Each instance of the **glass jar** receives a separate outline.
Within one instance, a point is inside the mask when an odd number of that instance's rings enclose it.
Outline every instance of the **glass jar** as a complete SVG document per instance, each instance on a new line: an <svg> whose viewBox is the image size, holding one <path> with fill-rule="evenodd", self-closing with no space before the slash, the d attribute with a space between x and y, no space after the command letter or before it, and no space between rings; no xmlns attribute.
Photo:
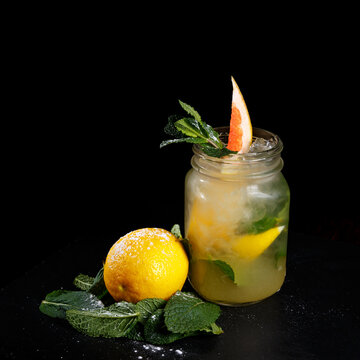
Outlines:
<svg viewBox="0 0 360 360"><path fill-rule="evenodd" d="M194 155L191 160L192 168L186 175L185 186L185 235L189 242L190 262L189 279L194 289L205 299L219 304L236 306L257 302L272 295L280 289L285 279L288 224L290 195L287 183L281 172L284 163L281 158L282 142L278 136L262 129L253 128L254 137L264 138L272 144L272 148L261 152L227 156L222 158L211 157L202 152L198 145L193 146ZM222 140L226 143L229 127L217 128Z"/></svg>

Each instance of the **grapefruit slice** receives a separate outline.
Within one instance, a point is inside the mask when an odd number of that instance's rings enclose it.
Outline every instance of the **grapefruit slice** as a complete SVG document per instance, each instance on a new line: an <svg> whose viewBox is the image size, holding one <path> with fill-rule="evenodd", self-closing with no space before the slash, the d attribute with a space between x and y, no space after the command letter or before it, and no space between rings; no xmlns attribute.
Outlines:
<svg viewBox="0 0 360 360"><path fill-rule="evenodd" d="M243 97L238 86L233 77L231 77L233 88L232 103L232 107L230 123L230 129L227 148L233 151L237 151L239 154L248 152L252 141L252 127L247 107Z"/></svg>

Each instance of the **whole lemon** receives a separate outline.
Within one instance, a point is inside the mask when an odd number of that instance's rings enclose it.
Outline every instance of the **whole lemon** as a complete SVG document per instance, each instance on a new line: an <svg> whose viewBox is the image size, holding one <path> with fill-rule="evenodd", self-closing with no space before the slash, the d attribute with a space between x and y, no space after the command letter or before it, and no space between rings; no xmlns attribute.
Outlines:
<svg viewBox="0 0 360 360"><path fill-rule="evenodd" d="M104 280L106 287L113 298L117 301L123 300L134 303L146 298L161 298L165 300L169 299L177 290L181 290L186 280L188 271L189 263L186 253L180 241L170 232L166 230L158 228L145 228L133 231L120 238L111 248L106 258L104 269Z"/></svg>

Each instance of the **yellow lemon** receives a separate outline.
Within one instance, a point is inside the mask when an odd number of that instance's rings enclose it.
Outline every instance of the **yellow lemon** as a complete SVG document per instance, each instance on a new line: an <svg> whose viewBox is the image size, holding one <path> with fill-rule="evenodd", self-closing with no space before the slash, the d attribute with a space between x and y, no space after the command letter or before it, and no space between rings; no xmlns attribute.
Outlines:
<svg viewBox="0 0 360 360"><path fill-rule="evenodd" d="M130 232L118 240L111 248L107 256L104 267L104 280L106 287L113 298L117 301L123 300L134 303L146 298L161 298L165 300L169 299L177 290L181 290L187 277L189 264L187 256L181 243L172 233L166 230L157 228L145 228Z"/></svg>
<svg viewBox="0 0 360 360"><path fill-rule="evenodd" d="M284 228L284 226L278 226L270 229L264 232L257 234L248 234L243 236L236 240L233 250L242 258L254 259L264 252L273 242L278 236Z"/></svg>

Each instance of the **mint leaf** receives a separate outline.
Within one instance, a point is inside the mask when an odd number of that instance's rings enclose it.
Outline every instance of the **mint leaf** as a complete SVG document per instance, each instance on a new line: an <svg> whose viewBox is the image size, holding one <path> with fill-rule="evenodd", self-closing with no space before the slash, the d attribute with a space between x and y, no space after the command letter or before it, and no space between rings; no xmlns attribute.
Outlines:
<svg viewBox="0 0 360 360"><path fill-rule="evenodd" d="M210 261L221 269L223 273L227 276L233 281L235 281L235 275L233 270L230 265L225 262L221 260L208 260Z"/></svg>
<svg viewBox="0 0 360 360"><path fill-rule="evenodd" d="M131 330L124 335L127 338L132 340L141 341L145 341L143 325L139 322L137 322L131 329Z"/></svg>
<svg viewBox="0 0 360 360"><path fill-rule="evenodd" d="M181 240L183 246L188 257L190 258L191 250L191 245L188 239L182 237L180 226L177 224L176 224L172 226L171 232L177 239Z"/></svg>
<svg viewBox="0 0 360 360"><path fill-rule="evenodd" d="M264 216L263 218L251 224L248 230L248 233L251 234L258 234L263 232L272 228L278 223L278 219L274 217L272 217Z"/></svg>
<svg viewBox="0 0 360 360"><path fill-rule="evenodd" d="M208 138L212 140L220 149L224 146L220 140L219 134L209 125L202 121L201 117L197 111L194 108L187 104L179 100L179 102L183 109L191 115L193 116L196 121L199 125L198 126L199 130Z"/></svg>
<svg viewBox="0 0 360 360"><path fill-rule="evenodd" d="M165 312L164 309L157 309L154 313L148 320L145 324L144 329L144 336L146 341L152 344L158 345L162 345L171 343L177 340L190 336L196 335L196 332L188 333L174 333L169 331L166 327L164 323L164 316Z"/></svg>
<svg viewBox="0 0 360 360"><path fill-rule="evenodd" d="M202 132L199 124L195 119L191 118L184 118L175 122L174 125L178 131L180 131L187 136L194 137L198 137L202 139L206 140L206 137Z"/></svg>
<svg viewBox="0 0 360 360"><path fill-rule="evenodd" d="M87 276L89 275L80 274L74 279L73 284L80 289L88 292L95 295L100 300L104 298L108 293L107 289L104 282L103 275L103 270L104 272L103 266L98 272L96 276L95 277Z"/></svg>
<svg viewBox="0 0 360 360"><path fill-rule="evenodd" d="M168 122L164 128L164 132L169 135L172 136L179 138L183 137L183 133L176 129L174 123L182 118L183 118L183 116L177 115L170 115L168 118Z"/></svg>
<svg viewBox="0 0 360 360"><path fill-rule="evenodd" d="M224 144L221 142L219 134L209 125L205 123L202 124L202 125L207 135L220 149L224 147Z"/></svg>
<svg viewBox="0 0 360 360"><path fill-rule="evenodd" d="M218 335L224 332L223 331L222 328L215 323L212 323L207 327L201 330L202 331L203 331L217 335Z"/></svg>
<svg viewBox="0 0 360 360"><path fill-rule="evenodd" d="M106 295L108 294L108 291L105 285L104 279L103 276L104 268L102 267L97 274L91 286L87 291L92 294L93 294L99 298L100 299L101 299Z"/></svg>
<svg viewBox="0 0 360 360"><path fill-rule="evenodd" d="M82 290L87 291L91 287L93 283L95 278L87 275L82 274L78 274L80 275L76 276L73 282L74 285L78 288Z"/></svg>
<svg viewBox="0 0 360 360"><path fill-rule="evenodd" d="M198 112L189 105L179 100L180 104L185 111L193 117L180 117L176 115L171 116L168 118L168 122L164 129L165 133L175 137L176 139L167 140L160 143L160 148L173 143L179 143L184 142L202 144L202 149L210 156L221 157L232 153L236 153L225 148L223 143L221 142L219 134L209 125L203 122Z"/></svg>
<svg viewBox="0 0 360 360"><path fill-rule="evenodd" d="M169 331L177 333L184 333L191 332L203 329L214 323L220 314L220 308L218 305L206 302L196 296L192 293L182 292L178 291L169 299L165 307L165 323Z"/></svg>
<svg viewBox="0 0 360 360"><path fill-rule="evenodd" d="M94 295L84 291L75 291L61 290L57 290L48 294L39 306L39 310L45 314L51 317L58 318L66 318L66 311L70 309L84 310L91 309L100 309L104 307L103 303Z"/></svg>
<svg viewBox="0 0 360 360"><path fill-rule="evenodd" d="M143 323L144 324L151 315L157 310L165 307L166 301L162 299L156 298L148 298L138 302L136 305L136 309L139 314L139 322Z"/></svg>
<svg viewBox="0 0 360 360"><path fill-rule="evenodd" d="M232 154L236 153L236 151L232 151L224 147L222 148L216 148L212 146L209 144L202 144L200 146L203 152L209 156L214 157L218 157L218 158Z"/></svg>
<svg viewBox="0 0 360 360"><path fill-rule="evenodd" d="M101 309L83 310L68 310L66 313L66 318L75 329L87 335L94 337L122 337L129 333L135 325L137 323L139 314L134 304L123 302L118 302L106 308Z"/></svg>
<svg viewBox="0 0 360 360"><path fill-rule="evenodd" d="M181 138L165 140L160 143L160 148L161 148L170 144L177 143L181 143L183 142L197 144L206 143L206 140L201 138L185 137L187 138Z"/></svg>
<svg viewBox="0 0 360 360"><path fill-rule="evenodd" d="M178 239L183 239L180 228L179 224L174 224L172 228L171 229L171 233Z"/></svg>
<svg viewBox="0 0 360 360"><path fill-rule="evenodd" d="M188 114L192 115L197 122L202 126L203 126L203 123L201 117L197 111L194 108L187 104L179 100L178 100L181 106Z"/></svg>

